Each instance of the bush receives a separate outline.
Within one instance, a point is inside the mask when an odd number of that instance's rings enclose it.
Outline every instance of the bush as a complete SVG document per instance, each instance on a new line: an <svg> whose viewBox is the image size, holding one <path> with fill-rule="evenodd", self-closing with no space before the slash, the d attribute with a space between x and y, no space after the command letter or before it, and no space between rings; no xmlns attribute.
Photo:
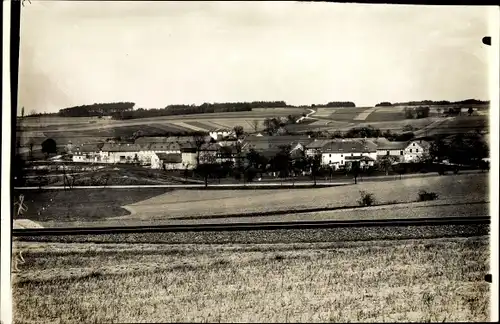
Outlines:
<svg viewBox="0 0 500 324"><path fill-rule="evenodd" d="M365 192L366 191L360 191L361 198L358 202L360 206L371 206L375 203L375 199L373 194Z"/></svg>
<svg viewBox="0 0 500 324"><path fill-rule="evenodd" d="M424 190L422 190L418 192L419 197L419 201L429 201L434 200L438 198L438 194L437 194L433 192L428 192Z"/></svg>

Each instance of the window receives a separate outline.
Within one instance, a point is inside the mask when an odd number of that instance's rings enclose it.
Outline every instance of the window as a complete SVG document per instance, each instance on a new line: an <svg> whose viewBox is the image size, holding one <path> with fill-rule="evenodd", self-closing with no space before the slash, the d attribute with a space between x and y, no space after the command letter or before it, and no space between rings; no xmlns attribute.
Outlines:
<svg viewBox="0 0 500 324"><path fill-rule="evenodd" d="M344 164L344 161L342 160L341 159L340 164Z"/></svg>
<svg viewBox="0 0 500 324"><path fill-rule="evenodd" d="M120 156L120 161L124 161L125 160L125 156Z"/></svg>
<svg viewBox="0 0 500 324"><path fill-rule="evenodd" d="M413 143L413 146L415 146L415 143Z"/></svg>
<svg viewBox="0 0 500 324"><path fill-rule="evenodd" d="M387 150L386 155L390 155L390 151L388 151Z"/></svg>
<svg viewBox="0 0 500 324"><path fill-rule="evenodd" d="M412 149L410 149L410 153L412 153Z"/></svg>
<svg viewBox="0 0 500 324"><path fill-rule="evenodd" d="M343 157L343 154L341 154L341 157Z"/></svg>
<svg viewBox="0 0 500 324"><path fill-rule="evenodd" d="M400 155L402 156L403 155L403 151L400 151Z"/></svg>
<svg viewBox="0 0 500 324"><path fill-rule="evenodd" d="M354 156L353 152L352 154L351 152L351 156Z"/></svg>
<svg viewBox="0 0 500 324"><path fill-rule="evenodd" d="M329 154L329 157L331 157L331 154Z"/></svg>
<svg viewBox="0 0 500 324"><path fill-rule="evenodd" d="M418 153L418 149L416 149L416 153Z"/></svg>

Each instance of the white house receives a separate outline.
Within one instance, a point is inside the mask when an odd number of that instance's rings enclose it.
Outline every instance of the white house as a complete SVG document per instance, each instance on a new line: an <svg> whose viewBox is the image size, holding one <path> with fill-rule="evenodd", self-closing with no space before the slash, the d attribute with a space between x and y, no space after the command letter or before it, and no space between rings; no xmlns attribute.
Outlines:
<svg viewBox="0 0 500 324"><path fill-rule="evenodd" d="M210 137L217 141L225 138L233 134L234 133L232 130L225 128L216 128L218 129L211 130L209 133Z"/></svg>
<svg viewBox="0 0 500 324"><path fill-rule="evenodd" d="M339 169L348 165L354 161L359 161L362 167L365 166L373 166L377 157L377 153L375 145L372 142L361 139L333 139L329 140L317 140L307 145L306 146L306 156L313 156L319 154L321 155L321 164L325 166L329 166L335 169Z"/></svg>
<svg viewBox="0 0 500 324"><path fill-rule="evenodd" d="M382 138L370 138L369 140L373 142L376 146L377 156L378 159L384 156L389 156L400 162L404 162L404 151L408 144L408 142L396 141L390 141L385 138L381 137Z"/></svg>
<svg viewBox="0 0 500 324"><path fill-rule="evenodd" d="M172 169L176 168L183 169L191 169L195 167L196 163L196 151L190 143L161 142L163 143L137 144L121 143L104 143L100 149L95 145L84 145L76 149L73 155L73 161L90 163L94 162L101 163L137 163L143 166L147 166L153 169L163 169L167 168ZM173 163L179 159L182 161Z"/></svg>
<svg viewBox="0 0 500 324"><path fill-rule="evenodd" d="M426 141L422 140L414 140L409 142L404 150L404 162L418 162L421 158L429 153L430 143Z"/></svg>

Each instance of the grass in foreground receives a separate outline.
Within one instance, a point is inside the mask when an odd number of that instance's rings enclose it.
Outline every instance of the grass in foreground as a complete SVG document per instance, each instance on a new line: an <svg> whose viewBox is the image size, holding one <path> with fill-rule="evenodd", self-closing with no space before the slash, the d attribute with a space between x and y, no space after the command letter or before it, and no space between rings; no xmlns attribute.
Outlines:
<svg viewBox="0 0 500 324"><path fill-rule="evenodd" d="M228 245L163 245L18 243L17 248L22 246L27 263L13 279L14 318L17 323L44 322L55 321L81 323L104 322L236 322L266 322L427 321L487 321L489 317L489 285L483 279L488 270L489 249L487 236L475 238L337 243Z"/></svg>

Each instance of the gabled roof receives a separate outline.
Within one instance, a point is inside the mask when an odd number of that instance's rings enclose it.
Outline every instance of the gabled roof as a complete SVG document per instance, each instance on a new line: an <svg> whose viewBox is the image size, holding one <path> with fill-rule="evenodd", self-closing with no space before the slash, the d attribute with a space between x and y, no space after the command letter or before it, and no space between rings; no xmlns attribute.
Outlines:
<svg viewBox="0 0 500 324"><path fill-rule="evenodd" d="M141 144L162 143L183 143L194 142L194 136L153 136L149 137L145 136L146 137L140 137L135 140L136 145L137 144ZM210 138L210 136L206 136L206 138Z"/></svg>
<svg viewBox="0 0 500 324"><path fill-rule="evenodd" d="M430 147L430 143L426 141L422 140L411 140L408 144L407 146L410 145L415 142L416 143L422 147L424 149L429 149Z"/></svg>
<svg viewBox="0 0 500 324"><path fill-rule="evenodd" d="M200 150L201 151L218 151L220 147L218 144L214 143L205 143L201 145Z"/></svg>
<svg viewBox="0 0 500 324"><path fill-rule="evenodd" d="M97 144L81 144L83 145L73 147L73 151L76 153L84 153L99 152L99 148L98 148Z"/></svg>
<svg viewBox="0 0 500 324"><path fill-rule="evenodd" d="M147 150L147 145L132 144L112 143L105 143L102 148L101 150L105 152L138 152L143 150Z"/></svg>
<svg viewBox="0 0 500 324"><path fill-rule="evenodd" d="M292 135L270 136L263 136L249 135L244 139L243 144L244 148L248 149L252 148L256 150L266 150L272 148L278 148L281 146L287 145L296 146L299 142L303 145L307 145L311 140L307 135Z"/></svg>
<svg viewBox="0 0 500 324"><path fill-rule="evenodd" d="M232 132L232 130L227 128L219 127L221 128L215 128L210 131L211 132Z"/></svg>
<svg viewBox="0 0 500 324"><path fill-rule="evenodd" d="M345 160L351 160L368 161L375 161L374 159L368 156L347 156L346 155Z"/></svg>
<svg viewBox="0 0 500 324"><path fill-rule="evenodd" d="M179 143L175 142L170 142L172 143L154 143L150 144L147 146L148 150L153 151L178 151L181 149L181 145Z"/></svg>
<svg viewBox="0 0 500 324"><path fill-rule="evenodd" d="M181 163L182 161L182 155L178 153L155 153L162 162L163 160L163 163Z"/></svg>
<svg viewBox="0 0 500 324"><path fill-rule="evenodd" d="M406 141L387 141L389 142L377 146L377 150L402 150L404 149L408 146L408 142Z"/></svg>
<svg viewBox="0 0 500 324"><path fill-rule="evenodd" d="M306 149L320 149L322 148L329 143L333 141L334 140L329 139L325 139L319 140L316 139L310 143L306 145Z"/></svg>
<svg viewBox="0 0 500 324"><path fill-rule="evenodd" d="M363 141L355 139L342 140L334 139L332 140L318 140L312 143L307 146L308 149L320 149L324 153L341 153L364 152L376 152L376 148L367 141Z"/></svg>

